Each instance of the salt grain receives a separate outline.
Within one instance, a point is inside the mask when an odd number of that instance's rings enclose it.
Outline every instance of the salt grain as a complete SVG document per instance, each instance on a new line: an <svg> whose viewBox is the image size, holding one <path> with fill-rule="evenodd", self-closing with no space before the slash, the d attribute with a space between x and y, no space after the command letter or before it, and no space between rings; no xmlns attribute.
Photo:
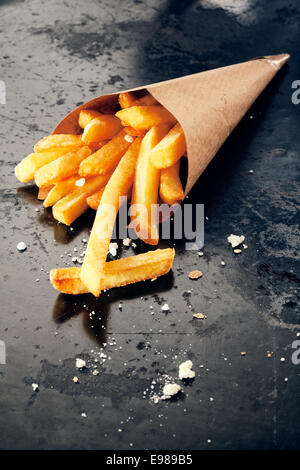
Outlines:
<svg viewBox="0 0 300 470"><path fill-rule="evenodd" d="M27 249L27 245L22 241L18 243L17 246L17 250L21 252L25 251Z"/></svg>
<svg viewBox="0 0 300 470"><path fill-rule="evenodd" d="M113 242L109 244L109 254L113 257L115 257L117 254L118 244Z"/></svg>
<svg viewBox="0 0 300 470"><path fill-rule="evenodd" d="M132 143L134 140L133 136L131 136L127 134L124 136L124 138L127 142Z"/></svg>
<svg viewBox="0 0 300 470"><path fill-rule="evenodd" d="M79 187L85 186L84 185L86 180L84 179L86 178L81 178L75 182L75 185Z"/></svg>
<svg viewBox="0 0 300 470"><path fill-rule="evenodd" d="M86 367L86 361L80 358L76 358L76 368L78 369L82 369Z"/></svg>

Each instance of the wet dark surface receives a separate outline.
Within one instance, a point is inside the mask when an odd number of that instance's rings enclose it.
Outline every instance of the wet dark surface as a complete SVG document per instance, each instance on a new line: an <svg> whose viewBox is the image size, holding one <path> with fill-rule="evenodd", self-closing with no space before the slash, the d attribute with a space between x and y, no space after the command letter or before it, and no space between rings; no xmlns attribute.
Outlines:
<svg viewBox="0 0 300 470"><path fill-rule="evenodd" d="M296 180L299 151L299 106L292 103L292 81L300 79L299 58L299 5L297 1L227 1L222 4L237 5L232 9L213 8L217 1L78 1L51 1L0 1L1 35L1 78L6 84L6 105L0 104L1 126L1 300L0 339L6 342L8 364L0 366L0 448L69 449L296 449L300 442L299 368L291 359L299 325L298 294L299 282L297 210L299 195ZM88 213L75 223L72 230L54 221L50 210L44 210L34 187L19 184L14 177L14 165L30 151L34 143L54 128L57 122L77 105L101 94L246 60L252 57L289 51L293 57L259 99L226 143L193 190L188 201L205 203L205 244L203 258L177 244L173 273L159 280L108 292L97 300L87 295L75 298L58 294L49 284L47 270L71 263L68 253L81 252L93 220L93 212ZM196 377L192 383L183 385L183 392L177 400L154 404L149 397L153 379L155 392L161 393L164 373L178 381L178 365L188 358L193 360ZM240 255L234 255L225 238L231 233L243 234L248 248ZM198 268L205 274L197 281L188 280L188 272ZM75 368L75 357L85 358L88 368L81 372ZM20 254L15 247L22 239L29 247ZM191 315L202 311L208 319L196 321ZM161 305L168 302L170 313L161 312ZM106 358L98 356L104 341ZM39 392L33 392L31 383L39 384ZM73 382L73 376L79 376L79 384ZM100 375L92 374L95 365Z"/></svg>

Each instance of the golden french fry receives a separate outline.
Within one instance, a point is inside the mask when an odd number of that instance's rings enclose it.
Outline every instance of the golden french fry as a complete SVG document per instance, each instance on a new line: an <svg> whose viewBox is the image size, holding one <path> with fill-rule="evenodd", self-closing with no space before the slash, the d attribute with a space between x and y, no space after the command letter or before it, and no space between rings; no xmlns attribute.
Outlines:
<svg viewBox="0 0 300 470"><path fill-rule="evenodd" d="M82 110L80 111L78 123L81 128L85 128L87 124L92 121L95 117L97 117L101 116L101 113L95 110L87 109L86 110Z"/></svg>
<svg viewBox="0 0 300 470"><path fill-rule="evenodd" d="M161 169L170 167L174 165L186 151L186 146L184 133L182 128L178 122L159 143L155 147L151 152L151 162L157 169Z"/></svg>
<svg viewBox="0 0 300 470"><path fill-rule="evenodd" d="M85 126L84 131L82 137L83 142L86 144L93 142L110 139L121 130L122 126L120 121L115 115L104 114L96 117L92 120Z"/></svg>
<svg viewBox="0 0 300 470"><path fill-rule="evenodd" d="M136 101L136 100L133 94L129 92L124 92L119 94L119 103L121 108L123 109L134 105Z"/></svg>
<svg viewBox="0 0 300 470"><path fill-rule="evenodd" d="M140 136L144 136L146 132L145 130L140 130L134 129L128 126L125 126L124 131L129 135L135 137Z"/></svg>
<svg viewBox="0 0 300 470"><path fill-rule="evenodd" d="M91 209L92 208L93 210L97 210L100 203L103 192L105 188L105 186L98 191L87 198L87 203Z"/></svg>
<svg viewBox="0 0 300 470"><path fill-rule="evenodd" d="M34 147L34 151L36 153L55 149L58 147L73 147L78 148L83 147L84 143L81 138L81 135L65 134L53 134L48 136L47 136L40 140Z"/></svg>
<svg viewBox="0 0 300 470"><path fill-rule="evenodd" d="M103 192L105 188L104 187L99 191L98 191L87 198L87 202L91 209L92 208L93 210L97 210L99 206ZM130 202L131 192L131 190L129 190L129 192L127 195L128 200L127 198L128 203Z"/></svg>
<svg viewBox="0 0 300 470"><path fill-rule="evenodd" d="M140 106L146 106L159 105L158 101L150 94L149 93L138 99L137 100L135 104L135 105Z"/></svg>
<svg viewBox="0 0 300 470"><path fill-rule="evenodd" d="M34 179L34 176L38 169L47 164L67 153L78 149L75 147L64 147L62 148L57 148L51 151L46 151L38 153L31 153L20 162L15 168L15 174L18 180L23 183L28 182Z"/></svg>
<svg viewBox="0 0 300 470"><path fill-rule="evenodd" d="M69 225L77 218L88 209L88 205L86 201L87 197L88 197L96 191L105 185L110 178L111 174L103 176L95 176L87 180L83 186L79 187L74 191L70 193L58 201L53 207L53 215L55 219L64 224Z"/></svg>
<svg viewBox="0 0 300 470"><path fill-rule="evenodd" d="M126 125L139 130L148 130L157 125L162 124L166 124L173 125L177 122L173 115L162 106L160 105L154 105L152 106L133 106L119 111L115 114L122 122L126 123Z"/></svg>
<svg viewBox="0 0 300 470"><path fill-rule="evenodd" d="M165 169L161 170L160 183L160 187L159 194L162 201L170 205L178 203L184 199L184 193L182 185L180 179L179 175L180 161L179 161L174 165Z"/></svg>
<svg viewBox="0 0 300 470"><path fill-rule="evenodd" d="M119 207L120 201L120 197L127 194L133 183L134 174L142 138L137 138L130 146L120 161L106 186L102 195L100 204L98 208L93 226L87 247L81 272L81 279L87 287L95 296L99 296L103 284L104 268L110 241Z"/></svg>
<svg viewBox="0 0 300 470"><path fill-rule="evenodd" d="M131 142L125 139L127 135L125 131L123 130L112 138L109 142L96 152L86 159L80 164L79 171L79 175L84 177L86 176L99 175L99 174L103 175L108 173L114 169L129 146Z"/></svg>
<svg viewBox="0 0 300 470"><path fill-rule="evenodd" d="M175 249L159 249L142 254L112 261L106 263L104 269L104 274L103 289L108 289L122 286L158 277L168 273L171 269L175 253ZM50 271L50 280L53 286L62 293L74 295L88 293L88 290L81 280L81 267L54 269Z"/></svg>
<svg viewBox="0 0 300 470"><path fill-rule="evenodd" d="M147 105L149 106L158 104L157 100L151 95L149 93L144 96L140 98L136 98L131 92L124 92L119 95L119 102L120 106L122 109L127 108L133 106L138 106Z"/></svg>
<svg viewBox="0 0 300 470"><path fill-rule="evenodd" d="M38 194L37 198L40 200L45 200L47 197L50 191L51 191L53 187L52 185L48 187L39 188Z"/></svg>
<svg viewBox="0 0 300 470"><path fill-rule="evenodd" d="M153 167L150 161L150 152L164 136L168 132L169 126L164 124L152 128L145 136L142 141L138 158L137 163L134 181L133 194L131 210L131 226L135 228L139 237L147 243L156 245L158 242L158 234L156 222L156 213L155 206L157 203L158 189L160 174L159 170Z"/></svg>
<svg viewBox="0 0 300 470"><path fill-rule="evenodd" d="M95 153L97 151L109 142L109 140L101 140L103 141L94 142L90 142L88 145L92 152L93 153Z"/></svg>
<svg viewBox="0 0 300 470"><path fill-rule="evenodd" d="M77 188L76 183L81 178L77 175L70 177L55 184L51 190L48 194L43 203L44 207L48 207L52 206L61 199L65 196L73 191Z"/></svg>
<svg viewBox="0 0 300 470"><path fill-rule="evenodd" d="M35 181L38 187L48 186L52 184L72 176L78 172L79 166L82 161L92 154L90 148L86 146L81 148L74 152L70 152L62 156L39 169L35 174Z"/></svg>

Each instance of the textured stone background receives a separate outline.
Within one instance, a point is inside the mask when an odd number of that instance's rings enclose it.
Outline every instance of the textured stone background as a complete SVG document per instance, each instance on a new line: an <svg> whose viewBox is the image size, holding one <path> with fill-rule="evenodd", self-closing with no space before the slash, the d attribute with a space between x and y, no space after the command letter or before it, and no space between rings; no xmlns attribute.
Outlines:
<svg viewBox="0 0 300 470"><path fill-rule="evenodd" d="M0 105L1 173L1 298L0 339L6 341L7 365L0 365L0 448L71 449L237 449L298 448L300 442L299 367L291 363L292 345L299 327L298 295L299 277L297 273L299 229L296 224L298 193L296 180L299 151L299 107L291 103L292 81L300 79L299 58L299 5L297 1L212 0L198 1L95 1L80 1L0 0L1 79L6 82L7 102ZM280 52L291 52L291 60L262 95L213 161L191 194L189 201L204 203L206 216L204 257L200 258L177 243L173 273L158 281L113 291L96 300L86 296L75 299L60 295L50 286L46 272L54 266L64 266L74 248L83 249L82 238L87 236L94 214L88 213L73 225L74 230L58 225L37 200L35 187L18 184L14 176L14 165L30 151L34 143L52 130L62 117L80 103L104 93L171 78L256 57ZM187 358L193 359L196 377L193 383L183 386L184 394L175 401L153 404L144 392L163 373L176 378L179 363ZM108 342L106 353L112 358L99 367L100 376L75 371L75 357L84 357L91 365L103 341ZM231 233L244 234L249 248L239 256L233 255L225 238ZM202 280L191 282L187 272L197 268L204 272ZM22 255L16 251L16 244L23 239L29 247ZM191 319L194 312L204 312L208 317L204 322ZM159 309L163 302L169 302L170 311L167 315ZM32 393L31 382L39 383L39 393ZM77 374L81 382L76 386L71 380ZM271 359L266 358L268 349L274 352ZM121 299L123 310L117 308Z"/></svg>

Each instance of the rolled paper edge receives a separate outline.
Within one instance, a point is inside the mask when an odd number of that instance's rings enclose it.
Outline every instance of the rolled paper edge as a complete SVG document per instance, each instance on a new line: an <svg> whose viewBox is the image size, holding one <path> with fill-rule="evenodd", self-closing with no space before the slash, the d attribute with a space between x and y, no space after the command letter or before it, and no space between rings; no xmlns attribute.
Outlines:
<svg viewBox="0 0 300 470"><path fill-rule="evenodd" d="M91 100L81 105L66 116L56 127L53 132L53 134L58 133L78 133L82 130L77 123L80 111L84 109L98 109L101 104L104 104L109 102L117 104L117 96L124 91L119 91L114 93L102 95ZM246 62L259 61L267 63L276 69L275 75L290 58L290 54L286 53L269 56L262 56L251 59ZM152 93L152 88L162 85L166 86L167 84L201 74L202 72L196 73L173 79L146 85L127 90L127 92L132 92L145 89L150 93ZM195 183L190 183L188 173L188 178L185 190L185 195L187 195ZM206 167L213 158L215 154L214 154L206 165L199 174L197 179L199 178ZM187 144L187 154L188 162L190 157ZM202 71L207 72L211 70L218 70L218 68ZM153 96L160 101L158 96L157 98L153 92ZM163 102L162 104L168 109L168 108ZM238 64L231 64L234 65L240 65ZM224 67L220 67L221 70Z"/></svg>

